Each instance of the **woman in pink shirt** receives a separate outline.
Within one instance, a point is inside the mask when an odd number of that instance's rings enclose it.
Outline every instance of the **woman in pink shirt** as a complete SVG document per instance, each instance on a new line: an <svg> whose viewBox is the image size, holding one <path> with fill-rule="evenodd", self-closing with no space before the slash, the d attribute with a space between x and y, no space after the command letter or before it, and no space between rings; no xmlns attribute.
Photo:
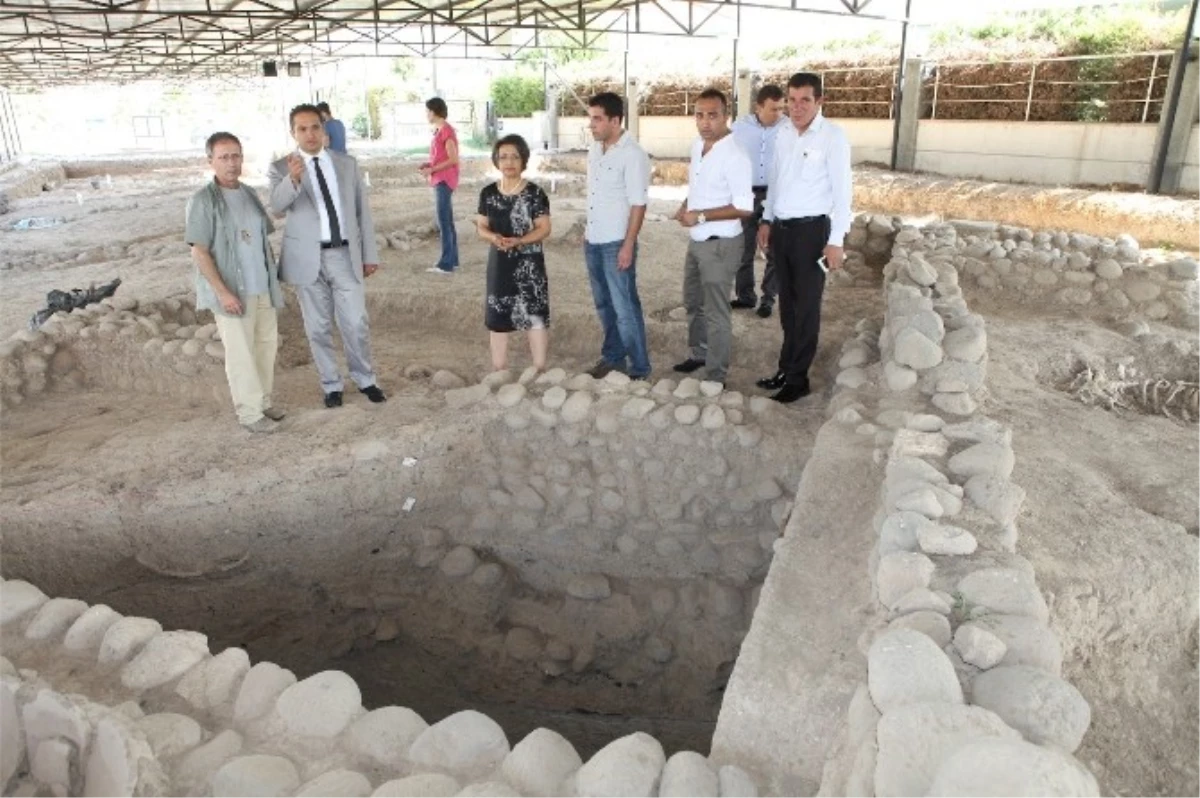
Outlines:
<svg viewBox="0 0 1200 798"><path fill-rule="evenodd" d="M427 116L435 130L430 149L430 160L419 168L426 175L435 192L437 224L439 228L442 252L438 263L426 271L433 273L449 274L455 271L459 264L457 237L453 218L452 195L459 182L459 149L455 130L447 121L448 111L447 104L442 98L434 97L426 102Z"/></svg>

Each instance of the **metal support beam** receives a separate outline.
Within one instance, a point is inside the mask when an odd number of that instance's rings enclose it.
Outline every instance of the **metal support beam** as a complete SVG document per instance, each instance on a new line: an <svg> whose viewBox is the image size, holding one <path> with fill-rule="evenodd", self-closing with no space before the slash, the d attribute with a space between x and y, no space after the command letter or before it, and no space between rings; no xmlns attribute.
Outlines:
<svg viewBox="0 0 1200 798"><path fill-rule="evenodd" d="M1196 62L1192 60L1191 41L1194 35L1199 0L1192 0L1182 43L1172 62L1168 92L1165 99L1147 186L1148 193L1154 194L1177 191L1179 187L1181 169L1192 125L1196 117L1198 84Z"/></svg>
<svg viewBox="0 0 1200 798"><path fill-rule="evenodd" d="M894 172L897 168L900 155L901 133L901 124L904 106L905 72L908 53L908 31L912 0L905 0L905 19L901 27L901 42L899 59L896 75L893 102L893 129L890 167Z"/></svg>

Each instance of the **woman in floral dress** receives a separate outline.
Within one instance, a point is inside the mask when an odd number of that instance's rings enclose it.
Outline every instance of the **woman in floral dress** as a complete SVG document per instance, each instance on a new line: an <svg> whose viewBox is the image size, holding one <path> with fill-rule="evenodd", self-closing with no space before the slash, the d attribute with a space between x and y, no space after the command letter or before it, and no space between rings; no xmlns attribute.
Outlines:
<svg viewBox="0 0 1200 798"><path fill-rule="evenodd" d="M478 235L491 245L488 256L485 325L490 332L490 346L493 369L507 369L508 334L518 330L527 332L534 368L545 370L549 344L549 297L542 243L551 233L549 201L543 189L522 177L530 156L528 144L517 134L499 139L493 147L492 160L502 173L499 180L483 188L480 195L477 222Z"/></svg>

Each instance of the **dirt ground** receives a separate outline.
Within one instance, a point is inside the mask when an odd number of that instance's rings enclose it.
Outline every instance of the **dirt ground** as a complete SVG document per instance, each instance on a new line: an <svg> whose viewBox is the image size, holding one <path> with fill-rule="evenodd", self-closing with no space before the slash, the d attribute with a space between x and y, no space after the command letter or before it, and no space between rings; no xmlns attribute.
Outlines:
<svg viewBox="0 0 1200 798"><path fill-rule="evenodd" d="M1066 674L1092 703L1093 723L1079 756L1098 776L1107 794L1197 794L1197 464L1200 453L1195 426L1082 406L1058 389L1076 355L1141 357L1135 345L1106 322L1049 318L1012 307L989 313L991 397L985 411L1014 428L1018 482L1029 491L1018 550L1032 561L1064 645ZM374 408L355 393L338 413L324 410L294 303L281 317L283 347L275 397L290 413L288 430L266 440L246 440L227 406L183 403L152 394L118 393L94 387L79 394L52 394L5 413L0 425L3 447L0 506L84 512L87 491L106 490L134 504L181 481L212 480L214 513L222 506L224 486L273 469L276 479L333 467L351 443L403 428L416 453L447 412L440 394L423 379L403 376L411 364L451 369L472 380L488 372L487 335L482 325L485 249L470 229L479 182L465 184L455 195L463 267L453 278L424 273L436 258L435 243L427 239L409 251L383 249L381 272L368 283L376 367L390 402ZM202 169L187 165L144 174L114 174L112 189L79 177L39 197L18 201L0 223L3 292L0 296L0 335L10 336L42 303L46 292L122 277L121 293L146 300L185 295L190 291L191 270L181 238L185 199L206 178ZM48 592L108 602L121 611L122 588L131 578L159 583L156 595L180 604L155 615L166 623L204 629L206 617L237 608L229 597L215 604L200 587L143 573L131 575L125 550L147 542L96 538L81 524L48 539L45 530L5 525L3 576L32 579ZM557 233L547 247L552 312L551 363L575 372L598 358L598 329L579 245L560 235L582 217L585 206L578 177L553 176L552 217ZM685 325L678 318L685 233L668 218L681 196L678 187L656 186L641 244L639 285L647 319L655 378L670 376L670 365L685 354ZM839 347L859 318L883 315L877 283L827 290L822 344L813 375L818 396L786 411L797 439L810 441L821 423ZM772 372L781 337L777 317L764 320L744 311L734 315L735 346L729 388L755 396L754 379ZM384 234L430 221L430 194L399 166L373 169L376 230ZM338 541L288 540L271 552L278 559L242 578L244 588L294 570L287 548L311 545L342 559L375 543L350 529ZM32 216L63 217L66 224L45 231L11 231L12 222ZM239 547L204 538L190 548L236 561ZM1155 325L1157 335L1194 344L1194 333ZM524 342L518 337L511 348L514 369L530 362Z"/></svg>

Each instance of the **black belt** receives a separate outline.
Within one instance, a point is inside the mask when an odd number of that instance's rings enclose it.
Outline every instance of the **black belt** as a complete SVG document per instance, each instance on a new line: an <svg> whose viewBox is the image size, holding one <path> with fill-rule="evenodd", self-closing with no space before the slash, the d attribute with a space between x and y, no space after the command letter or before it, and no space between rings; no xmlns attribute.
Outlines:
<svg viewBox="0 0 1200 798"><path fill-rule="evenodd" d="M827 219L827 215L816 215L803 217L783 219L776 219L772 222L773 226L783 229L809 224Z"/></svg>
<svg viewBox="0 0 1200 798"><path fill-rule="evenodd" d="M338 243L330 242L321 242L320 247L322 250L335 249L343 247L348 246L348 241L344 240Z"/></svg>
<svg viewBox="0 0 1200 798"><path fill-rule="evenodd" d="M764 193L768 191L768 186L764 185L757 185L752 187L752 191L755 193Z"/></svg>

